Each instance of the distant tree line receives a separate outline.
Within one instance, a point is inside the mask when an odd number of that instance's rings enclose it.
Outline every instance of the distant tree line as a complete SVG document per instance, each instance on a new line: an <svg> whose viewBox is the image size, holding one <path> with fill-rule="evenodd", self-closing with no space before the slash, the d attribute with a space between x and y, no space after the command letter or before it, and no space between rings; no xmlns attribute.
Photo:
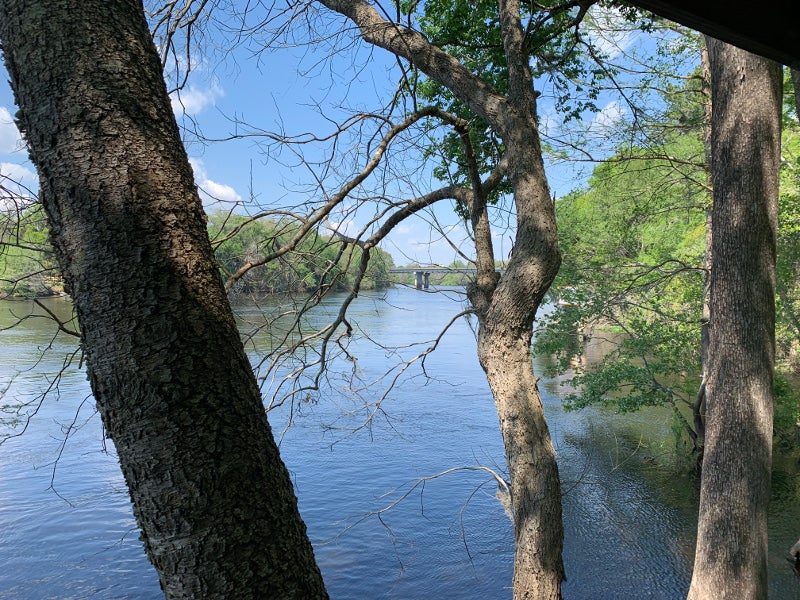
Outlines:
<svg viewBox="0 0 800 600"><path fill-rule="evenodd" d="M52 295L63 291L63 287L57 271L55 257L48 241L48 229L44 212L39 204L27 207L0 212L0 297L18 296L23 297Z"/></svg>
<svg viewBox="0 0 800 600"><path fill-rule="evenodd" d="M244 269L248 265L260 262L261 258L288 244L296 235L299 225L295 222L272 219L258 219L218 211L209 216L209 230L218 263L226 281L241 270L245 271L228 290L238 293L263 294L293 292L310 292L320 289L327 291L351 291L363 253L361 247L343 236L327 235L317 231L303 237L295 249L263 264ZM378 247L371 251L367 270L359 288L363 290L386 288L392 284L390 270L394 265L391 255Z"/></svg>
<svg viewBox="0 0 800 600"><path fill-rule="evenodd" d="M362 256L359 246L337 236L316 232L305 237L294 251L246 271L229 290L234 293L261 294L309 292L322 287L327 291L350 291ZM38 204L24 210L0 213L0 297L39 297L63 293L64 289L48 239L48 231L45 216ZM266 253L285 244L295 233L297 225L274 219L252 219L246 216L216 211L209 218L208 227L221 273L225 279L249 262L255 262ZM390 270L394 265L391 255L378 248L372 250L367 271L360 289L381 289L392 285Z"/></svg>

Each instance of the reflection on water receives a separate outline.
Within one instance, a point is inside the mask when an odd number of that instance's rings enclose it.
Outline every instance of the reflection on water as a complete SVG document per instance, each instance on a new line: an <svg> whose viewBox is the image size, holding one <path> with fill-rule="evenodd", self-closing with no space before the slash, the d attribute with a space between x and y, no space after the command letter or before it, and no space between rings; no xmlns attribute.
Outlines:
<svg viewBox="0 0 800 600"><path fill-rule="evenodd" d="M495 496L496 484L486 473L463 471L428 481L391 510L375 517L420 479L457 466L503 465L503 452L493 404L475 356L474 336L466 321L457 322L425 365L429 378L404 378L383 406L386 414L370 429L347 436L346 428L357 426L364 414L356 410L343 417L341 408L357 408L346 400L345 379L332 379L334 387L303 407L303 415L282 439L281 451L293 476L303 513L333 599L510 599L513 537L509 521ZM145 559L113 451L105 451L100 423L93 411L84 374L72 364L23 436L0 445L0 594L0 598L159 598L156 575ZM638 443L658 433L669 443L669 416L654 411L622 418L593 411L566 414L558 403L556 382L543 380L542 392L559 457L564 489L566 599L681 598L688 588L693 553L697 495L695 481L665 472L651 456L660 449ZM414 340L431 340L458 309L452 298L403 289L389 291L386 304L379 293L362 295L353 306L352 323L387 346L403 346ZM54 334L53 327L41 318L0 333L0 384L8 386L2 402L34 400L74 348L74 340ZM772 598L798 598L800 586L782 556L799 535L796 464L789 460L776 470L770 524ZM356 336L349 348L358 352L357 375L366 382L383 373L397 357ZM0 325L30 309L29 303L1 304ZM254 333L250 351L269 346L279 326ZM237 307L244 329L255 323L259 312L252 304ZM269 413L277 432L287 417L285 407ZM71 313L68 302L50 301L64 319ZM333 304L317 308L315 319L329 319ZM369 390L361 400L374 400L381 392Z"/></svg>

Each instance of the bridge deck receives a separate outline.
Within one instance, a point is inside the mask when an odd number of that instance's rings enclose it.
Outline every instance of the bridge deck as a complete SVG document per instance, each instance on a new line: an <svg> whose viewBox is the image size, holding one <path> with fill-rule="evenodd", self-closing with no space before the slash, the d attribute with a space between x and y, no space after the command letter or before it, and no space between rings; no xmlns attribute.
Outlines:
<svg viewBox="0 0 800 600"><path fill-rule="evenodd" d="M405 274L421 272L428 273L443 273L466 274L476 274L476 268L457 268L435 267L404 267L402 268L395 268L389 269L389 273ZM495 269L496 271L501 273L505 272L505 269Z"/></svg>

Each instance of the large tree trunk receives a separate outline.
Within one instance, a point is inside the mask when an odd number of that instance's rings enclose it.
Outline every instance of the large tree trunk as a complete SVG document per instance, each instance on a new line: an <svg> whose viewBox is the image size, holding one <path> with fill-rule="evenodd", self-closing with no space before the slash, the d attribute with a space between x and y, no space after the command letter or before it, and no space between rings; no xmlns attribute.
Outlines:
<svg viewBox="0 0 800 600"><path fill-rule="evenodd" d="M702 475L697 547L689 598L693 600L755 599L767 597L767 510L770 492L773 398L775 257L781 112L781 68L773 62L709 38L708 42L712 77L712 172L714 192L711 309L705 454Z"/></svg>
<svg viewBox="0 0 800 600"><path fill-rule="evenodd" d="M170 105L157 56L146 25L141 4L138 0L0 0L0 40L20 111L18 117L40 176L41 192L62 272L77 309L89 378L105 428L115 444L148 556L157 569L164 592L170 598L322 598L326 595L286 469L281 460L263 410L260 393L242 345L213 258L201 204Z"/></svg>
<svg viewBox="0 0 800 600"><path fill-rule="evenodd" d="M511 486L511 502L515 541L513 596L515 600L529 599L554 600L561 598L560 586L564 578L564 569L562 560L563 534L559 472L541 401L531 363L530 346L530 334L503 327L499 331L487 324L482 324L479 339L479 356L486 373L495 401L500 423Z"/></svg>
<svg viewBox="0 0 800 600"><path fill-rule="evenodd" d="M547 214L553 209L542 169L541 176L527 182L539 190L523 189L528 184L515 184L515 195L531 205L550 203L550 210L544 207L533 223L529 215L518 216L518 231L513 255L506 272L491 297L485 310L479 310L478 358L486 373L498 412L511 485L511 499L515 536L514 599L557 599L561 597L560 585L564 578L562 557L563 535L560 482L556 458L532 366L531 351L532 327L536 311L561 263L556 244L554 214L547 225ZM509 154L514 152L515 145L507 142ZM529 235L538 238L525 240ZM544 224L543 230L535 226Z"/></svg>

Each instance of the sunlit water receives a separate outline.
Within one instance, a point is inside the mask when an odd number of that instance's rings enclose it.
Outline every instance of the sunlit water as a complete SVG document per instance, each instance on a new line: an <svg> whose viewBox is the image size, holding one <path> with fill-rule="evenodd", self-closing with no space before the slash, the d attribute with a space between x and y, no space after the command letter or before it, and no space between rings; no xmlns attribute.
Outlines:
<svg viewBox="0 0 800 600"><path fill-rule="evenodd" d="M456 467L481 465L502 471L503 451L493 404L475 355L474 335L465 319L455 323L425 364L427 379L414 366L385 401L372 427L347 434L364 421L365 410L342 389L346 381L336 377L317 403L305 403L281 441L282 455L293 476L300 503L332 599L509 599L513 552L511 524L496 496L497 485L485 471L458 471L413 487L419 480ZM156 575L144 555L113 449L105 446L84 373L75 366L68 367L25 433L0 445L0 598L161 598ZM590 412L566 414L560 407L557 382L543 380L542 391L559 458L564 491L566 599L680 599L688 588L695 536L697 495L693 481L648 464L656 449L637 447L638 436L663 435L669 444L669 419L655 412L622 418ZM432 340L460 308L457 293L429 294L398 288L385 294L362 294L353 307L352 324L386 346L402 346L418 340ZM74 341L55 332L46 319L36 319L0 333L0 386L6 391L0 403L35 398L61 368L66 354L74 350ZM800 533L796 469L792 465L775 475L771 522L771 598L800 598L800 584L783 558ZM396 356L357 338L350 346L358 355L357 374L367 382L396 364ZM0 324L30 312L30 303L0 303ZM237 307L244 330L257 321L257 310L252 304ZM284 406L269 415L275 432L283 432L288 413ZM375 402L385 389L379 386L362 394L362 401ZM50 305L62 315L70 313L68 302L55 300ZM333 304L321 308L313 318L325 321L334 310ZM265 343L257 335L251 347L254 362ZM407 359L415 353L413 348L400 351Z"/></svg>

